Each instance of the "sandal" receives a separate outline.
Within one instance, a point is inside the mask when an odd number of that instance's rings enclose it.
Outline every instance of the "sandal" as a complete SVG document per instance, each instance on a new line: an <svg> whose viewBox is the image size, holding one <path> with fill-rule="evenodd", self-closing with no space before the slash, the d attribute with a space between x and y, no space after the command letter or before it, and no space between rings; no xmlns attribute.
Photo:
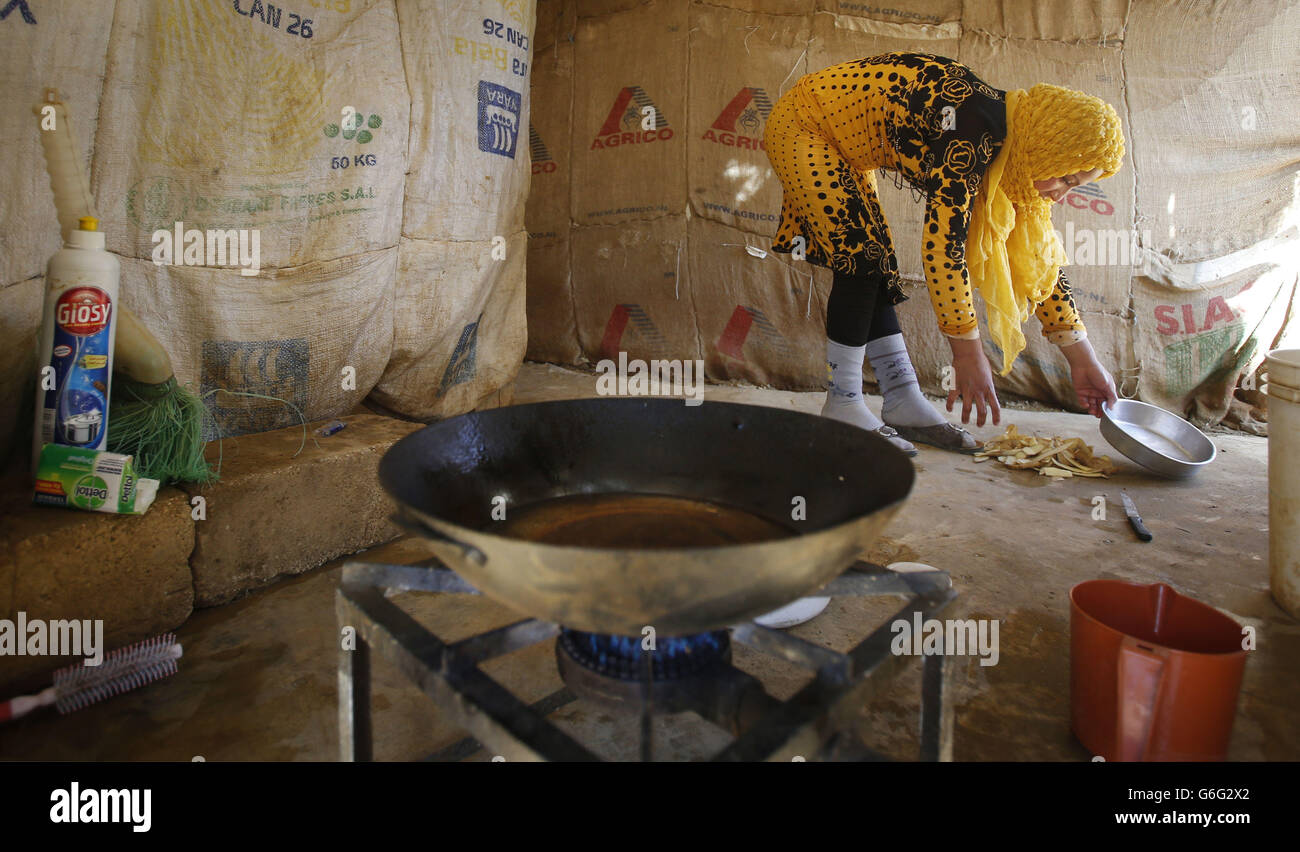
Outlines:
<svg viewBox="0 0 1300 852"><path fill-rule="evenodd" d="M902 435L894 428L888 425L884 425L874 430L869 430L887 439L892 438L899 438L910 441L906 436ZM909 457L916 457L920 452L913 447L911 450L901 450Z"/></svg>
<svg viewBox="0 0 1300 852"><path fill-rule="evenodd" d="M900 437L914 443L921 443L943 449L965 454L973 454L979 451L983 445L964 429L949 423L923 427L907 426L896 426L892 427Z"/></svg>

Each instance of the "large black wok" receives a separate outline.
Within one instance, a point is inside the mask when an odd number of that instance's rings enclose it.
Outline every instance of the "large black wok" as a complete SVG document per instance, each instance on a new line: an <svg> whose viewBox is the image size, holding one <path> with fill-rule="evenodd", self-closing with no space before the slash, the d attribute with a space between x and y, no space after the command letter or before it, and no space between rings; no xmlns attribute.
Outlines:
<svg viewBox="0 0 1300 852"><path fill-rule="evenodd" d="M691 407L669 398L600 398L521 405L467 414L430 425L398 441L380 461L380 480L405 517L424 531L435 554L480 591L529 616L585 631L638 636L647 625L662 636L717 629L767 612L823 586L863 554L907 497L915 477L910 461L885 439L850 425L790 410L717 402Z"/></svg>

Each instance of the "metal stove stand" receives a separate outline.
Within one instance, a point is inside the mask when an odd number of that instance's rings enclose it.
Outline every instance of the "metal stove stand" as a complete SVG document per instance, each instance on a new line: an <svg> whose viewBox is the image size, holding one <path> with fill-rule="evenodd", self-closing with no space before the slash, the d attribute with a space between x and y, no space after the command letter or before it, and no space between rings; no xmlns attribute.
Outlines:
<svg viewBox="0 0 1300 852"><path fill-rule="evenodd" d="M392 663L471 736L439 755L447 760L469 755L480 745L509 760L594 761L602 759L545 718L548 714L579 698L567 687L532 705L526 704L478 667L480 663L559 636L560 626L530 618L449 644L432 633L384 596L385 589L477 594L477 590L436 560L414 565L346 562L335 602L339 625L356 628L355 650L341 650L338 669L340 756L343 761L372 760L370 665L373 652ZM912 658L891 653L892 623L920 612L923 620L933 618L957 596L947 572L895 573L875 564L859 563L815 593L830 596L902 595L908 599L901 609L847 653L840 653L784 632L745 622L730 628L731 640L814 671L814 679L787 701L772 698L756 678L728 664L713 676L695 679L690 689L665 690L660 682L647 685L650 701L671 702L662 712L693 711L736 737L713 760L884 760L848 734L859 711ZM923 656L919 759L951 760L953 715L945 697L945 656ZM641 756L650 759L649 702L643 702Z"/></svg>

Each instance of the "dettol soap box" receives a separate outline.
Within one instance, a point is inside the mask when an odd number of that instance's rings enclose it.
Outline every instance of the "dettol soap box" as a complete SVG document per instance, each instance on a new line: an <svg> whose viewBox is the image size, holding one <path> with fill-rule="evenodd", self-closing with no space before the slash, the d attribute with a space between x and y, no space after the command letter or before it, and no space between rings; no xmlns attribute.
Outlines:
<svg viewBox="0 0 1300 852"><path fill-rule="evenodd" d="M133 456L46 443L42 450L37 468L34 498L36 504L68 507L100 512L124 514L143 514L154 500L160 483L156 480L138 477L133 469Z"/></svg>

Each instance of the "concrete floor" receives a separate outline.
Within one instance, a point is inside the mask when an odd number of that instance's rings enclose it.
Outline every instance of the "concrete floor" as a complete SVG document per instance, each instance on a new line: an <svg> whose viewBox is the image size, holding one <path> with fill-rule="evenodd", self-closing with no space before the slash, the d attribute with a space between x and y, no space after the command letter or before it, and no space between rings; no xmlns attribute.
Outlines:
<svg viewBox="0 0 1300 852"><path fill-rule="evenodd" d="M1219 459L1190 483L1158 480L1109 450L1091 416L1004 408L1004 419L1023 431L1078 436L1116 460L1121 470L1108 480L1052 480L922 447L913 495L868 557L878 562L923 561L950 572L960 594L944 617L1000 619L1000 662L984 668L975 657L956 658L950 689L956 716L956 760L1089 760L1068 729L1069 695L1068 589L1092 577L1167 583L1256 628L1258 648L1248 660L1229 757L1234 760L1300 760L1300 627L1268 597L1266 439L1216 433ZM177 633L186 648L179 675L62 718L48 712L0 727L0 755L11 760L328 760L336 758L336 664L339 635L333 607L340 563L333 563L222 607L196 612ZM412 761L445 755L465 734L438 720L432 704L381 660L373 672L376 758ZM911 667L859 715L857 732L863 742L895 758L915 755L920 663ZM445 637L453 640L518 619L513 613L487 599L407 593L394 602ZM550 716L558 725L610 759L634 759L636 721L574 701ZM892 599L835 599L825 613L793 632L844 650L898 607ZM549 641L503 658L484 668L527 701L538 701L561 687ZM703 757L728 742L724 733L686 715L657 722L656 755L667 760ZM520 372L516 403L593 395L594 376L531 363ZM709 386L705 401L739 401L817 412L822 395ZM798 670L738 647L735 663L761 678L778 698L794 693L807 678ZM369 561L412 562L428 556L418 541L401 540L360 555ZM1133 495L1155 538L1149 545L1136 541L1118 503L1120 487ZM1109 498L1108 520L1092 521L1093 496ZM971 429L982 439L998 435L1002 426ZM490 759L481 749L466 759Z"/></svg>

